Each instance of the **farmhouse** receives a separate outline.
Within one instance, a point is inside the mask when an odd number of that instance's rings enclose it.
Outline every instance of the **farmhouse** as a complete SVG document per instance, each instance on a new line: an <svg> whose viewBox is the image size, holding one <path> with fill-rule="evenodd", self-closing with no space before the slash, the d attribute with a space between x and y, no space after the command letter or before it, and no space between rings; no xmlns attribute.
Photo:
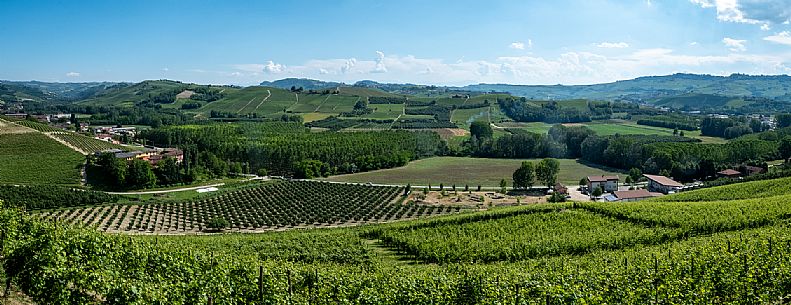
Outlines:
<svg viewBox="0 0 791 305"><path fill-rule="evenodd" d="M648 185L648 191L653 192L657 192L665 194L674 193L682 188L684 185L669 178L664 176L644 174L643 176L649 180Z"/></svg>
<svg viewBox="0 0 791 305"><path fill-rule="evenodd" d="M609 194L604 197L606 201L621 201L625 202L636 201L655 197L663 195L660 193L650 192L645 189L638 189L636 190L620 191L616 191L612 194Z"/></svg>
<svg viewBox="0 0 791 305"><path fill-rule="evenodd" d="M738 171L731 169L728 169L717 172L716 175L719 178L731 178L731 179L740 177L742 173Z"/></svg>
<svg viewBox="0 0 791 305"><path fill-rule="evenodd" d="M744 172L747 176L751 176L757 174L764 173L765 171L765 169L764 168L753 166L747 165L742 168L744 168Z"/></svg>
<svg viewBox="0 0 791 305"><path fill-rule="evenodd" d="M619 178L618 176L607 176L601 175L603 176L587 176L588 184L588 190L591 192L597 188L597 187L601 188L605 192L613 192L618 190Z"/></svg>

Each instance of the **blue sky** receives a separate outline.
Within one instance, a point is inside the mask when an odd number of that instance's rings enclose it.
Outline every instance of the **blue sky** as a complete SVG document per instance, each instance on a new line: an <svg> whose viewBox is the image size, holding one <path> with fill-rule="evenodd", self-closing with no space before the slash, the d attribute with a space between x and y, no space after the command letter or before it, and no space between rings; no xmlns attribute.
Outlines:
<svg viewBox="0 0 791 305"><path fill-rule="evenodd" d="M606 82L643 76L683 72L725 75L733 73L766 74L791 74L791 0L632 0L396 1L343 0L339 1L31 1L4 0L0 2L0 79L73 82L90 81L135 81L164 78L201 83L248 85L290 76L349 82L366 79L388 82L454 85L477 83L550 84L582 84Z"/></svg>

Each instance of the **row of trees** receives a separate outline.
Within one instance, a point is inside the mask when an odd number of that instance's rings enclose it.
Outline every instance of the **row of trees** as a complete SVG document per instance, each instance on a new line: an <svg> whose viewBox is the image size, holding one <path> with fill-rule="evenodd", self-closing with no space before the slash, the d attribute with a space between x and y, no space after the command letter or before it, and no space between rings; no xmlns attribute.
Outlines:
<svg viewBox="0 0 791 305"><path fill-rule="evenodd" d="M546 158L536 163L528 161L524 161L518 169L512 174L513 182L513 187L516 189L531 189L536 181L540 181L543 185L553 188L557 181L557 176L560 169L560 164L556 159Z"/></svg>

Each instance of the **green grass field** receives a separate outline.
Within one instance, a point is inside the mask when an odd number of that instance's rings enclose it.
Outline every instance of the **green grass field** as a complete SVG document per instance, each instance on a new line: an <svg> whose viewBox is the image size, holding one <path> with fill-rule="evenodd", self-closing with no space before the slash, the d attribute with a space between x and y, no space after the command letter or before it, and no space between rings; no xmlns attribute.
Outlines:
<svg viewBox="0 0 791 305"><path fill-rule="evenodd" d="M473 186L498 186L501 179L505 178L510 185L513 172L518 168L523 160L515 159L497 159L454 157L435 157L411 162L404 167L330 177L325 180L345 182L392 184L435 185L442 183L446 186L454 184L458 186L468 185ZM558 180L569 185L577 185L580 179L589 175L612 175L617 173L612 171L591 167L570 159L557 159L560 163L560 171Z"/></svg>
<svg viewBox="0 0 791 305"><path fill-rule="evenodd" d="M457 125L461 128L468 129L470 124L475 121L481 120L482 121L488 121L489 117L489 111L490 107L482 107L484 108L464 109L457 109L452 112L451 121Z"/></svg>
<svg viewBox="0 0 791 305"><path fill-rule="evenodd" d="M0 134L0 182L7 183L34 184L78 184L80 176L80 172L78 168L84 161L84 156L48 137L44 134L31 132L20 134Z"/></svg>

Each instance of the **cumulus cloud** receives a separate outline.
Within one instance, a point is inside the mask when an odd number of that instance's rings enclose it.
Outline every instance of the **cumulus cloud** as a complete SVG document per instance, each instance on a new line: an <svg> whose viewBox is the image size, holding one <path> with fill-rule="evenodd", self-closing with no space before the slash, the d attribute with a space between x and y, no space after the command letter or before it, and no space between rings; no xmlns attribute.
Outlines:
<svg viewBox="0 0 791 305"><path fill-rule="evenodd" d="M349 58L351 59L347 59L344 64L341 68L341 73L346 73L350 71L356 64L357 62L356 58Z"/></svg>
<svg viewBox="0 0 791 305"><path fill-rule="evenodd" d="M602 48L628 48L629 46L629 44L624 42L603 42L596 44L597 47Z"/></svg>
<svg viewBox="0 0 791 305"><path fill-rule="evenodd" d="M783 24L788 22L791 18L791 1L787 0L689 0L693 3L703 8L714 8L717 12L717 19L721 21L750 24L760 24L762 30L769 30L769 24Z"/></svg>
<svg viewBox="0 0 791 305"><path fill-rule="evenodd" d="M785 31L769 36L763 38L764 40L780 44L791 45L791 32L787 31Z"/></svg>
<svg viewBox="0 0 791 305"><path fill-rule="evenodd" d="M374 69L370 72L377 73L383 73L388 72L387 68L385 64L385 54L381 51L376 51L377 56L376 60L376 64Z"/></svg>
<svg viewBox="0 0 791 305"><path fill-rule="evenodd" d="M746 51L746 45L745 47L746 40L741 40L725 37L727 38L723 38L722 42L728 47L730 51L735 52L742 52Z"/></svg>
<svg viewBox="0 0 791 305"><path fill-rule="evenodd" d="M69 77L79 77L80 75L80 73L78 72L70 72L66 73L66 76Z"/></svg>
<svg viewBox="0 0 791 305"><path fill-rule="evenodd" d="M269 73L279 73L283 71L285 67L284 65L274 63L274 62L270 60L264 65L263 70L264 72Z"/></svg>

